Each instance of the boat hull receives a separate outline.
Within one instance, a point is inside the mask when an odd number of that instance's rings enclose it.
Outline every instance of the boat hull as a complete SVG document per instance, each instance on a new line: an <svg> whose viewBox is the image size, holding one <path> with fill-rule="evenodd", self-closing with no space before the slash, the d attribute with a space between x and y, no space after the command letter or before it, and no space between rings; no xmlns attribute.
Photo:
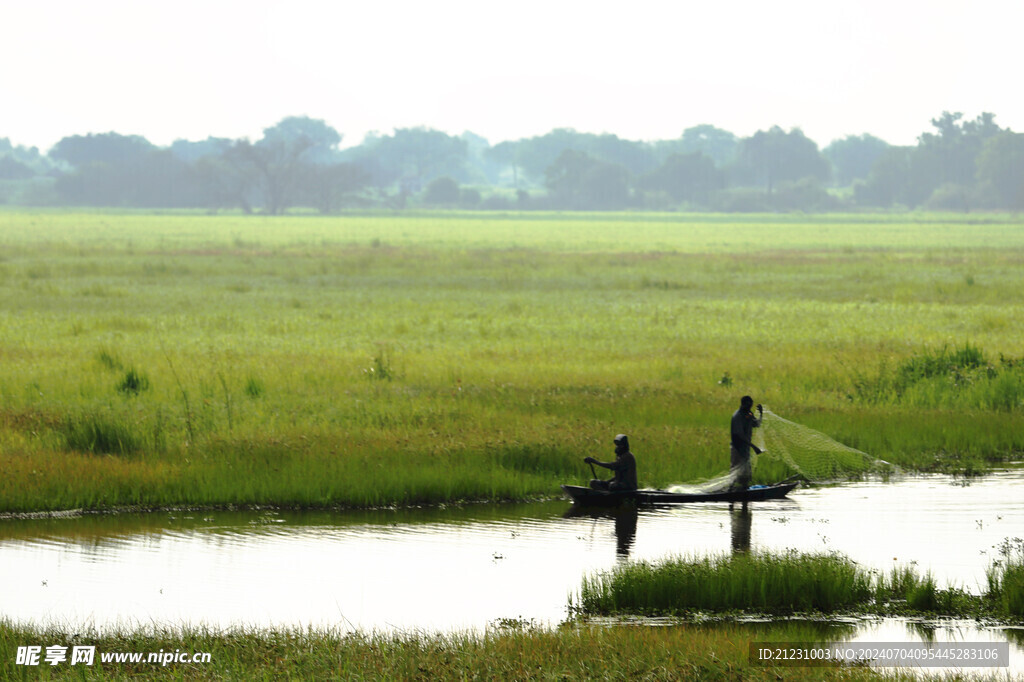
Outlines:
<svg viewBox="0 0 1024 682"><path fill-rule="evenodd" d="M796 487L797 482L749 488L745 490L710 493L674 493L662 490L602 491L580 486L562 485L561 488L568 494L575 504L598 506L614 506L629 502L641 505L680 504L706 502L744 502L759 501L783 498Z"/></svg>

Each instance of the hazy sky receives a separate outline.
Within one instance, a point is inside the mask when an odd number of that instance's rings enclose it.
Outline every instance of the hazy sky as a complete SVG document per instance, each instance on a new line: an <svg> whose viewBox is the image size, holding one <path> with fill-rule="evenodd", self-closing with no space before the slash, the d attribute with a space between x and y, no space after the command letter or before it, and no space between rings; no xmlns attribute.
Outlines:
<svg viewBox="0 0 1024 682"><path fill-rule="evenodd" d="M744 136L772 125L799 127L822 146L839 136L869 132L895 144L911 144L943 110L962 111L969 118L990 110L1000 125L1024 132L1024 96L1019 85L1019 32L1024 23L1024 2L1016 0L962 2L886 0L731 0L618 2L545 0L493 3L470 0L395 1L145 0L1 0L5 27L0 45L0 137L45 150L65 135L113 131L142 135L162 146L178 138L259 137L262 129L291 114L324 119L344 135L343 147L358 143L367 131L424 125L455 134L471 130L495 142L542 134L558 126L645 140L677 137L687 127L707 122Z"/></svg>

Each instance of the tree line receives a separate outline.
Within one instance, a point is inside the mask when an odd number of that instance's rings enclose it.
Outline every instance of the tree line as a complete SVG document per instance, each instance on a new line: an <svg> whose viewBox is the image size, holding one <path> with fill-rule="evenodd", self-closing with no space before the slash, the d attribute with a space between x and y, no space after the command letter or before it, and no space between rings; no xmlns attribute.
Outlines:
<svg viewBox="0 0 1024 682"><path fill-rule="evenodd" d="M610 210L817 211L886 208L946 210L1019 210L1024 207L1024 135L996 125L994 114L984 113L971 120L959 113L943 112L913 146L893 146L872 135L849 135L821 149L798 128L787 130L775 126L743 138L709 124L688 128L676 139L642 142L560 128L540 136L495 144L470 132L457 136L424 127L397 129L390 135L369 134L359 146L341 149L342 134L321 120L303 116L288 117L265 129L259 140L214 138L198 141L179 140L162 148L140 136L111 133L66 136L45 153L0 139L0 203L61 206L192 208L280 214L295 208L330 213L352 208L454 207L487 210Z"/></svg>

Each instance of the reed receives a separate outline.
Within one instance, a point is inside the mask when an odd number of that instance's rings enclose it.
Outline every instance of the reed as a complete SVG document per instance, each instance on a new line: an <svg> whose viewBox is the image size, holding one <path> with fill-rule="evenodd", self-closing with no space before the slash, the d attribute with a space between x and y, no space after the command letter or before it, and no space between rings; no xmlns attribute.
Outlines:
<svg viewBox="0 0 1024 682"><path fill-rule="evenodd" d="M785 554L764 554L671 559L656 564L641 562L620 566L612 571L585 579L579 595L579 609L584 613L641 613L648 614L740 610L779 614L810 611L830 612L858 607L871 598L871 576L846 558L831 555Z"/></svg>
<svg viewBox="0 0 1024 682"><path fill-rule="evenodd" d="M1012 619L1020 617L1021 582L1024 572L1019 561L1001 562L988 571L988 591L979 597L955 586L939 587L930 572L921 575L910 567L895 568L886 574L863 569L850 559L836 554L809 554L792 552L711 556L696 558L671 558L655 563L643 562L621 565L609 571L586 577L569 607L582 615L642 614L647 615L741 611L780 615L802 612L832 613L837 611L896 615L919 614L981 618Z"/></svg>
<svg viewBox="0 0 1024 682"><path fill-rule="evenodd" d="M994 563L986 572L989 595L1003 615L1011 618L1024 619L1024 542L1019 537L1005 542L1002 548L1002 554L1003 558Z"/></svg>

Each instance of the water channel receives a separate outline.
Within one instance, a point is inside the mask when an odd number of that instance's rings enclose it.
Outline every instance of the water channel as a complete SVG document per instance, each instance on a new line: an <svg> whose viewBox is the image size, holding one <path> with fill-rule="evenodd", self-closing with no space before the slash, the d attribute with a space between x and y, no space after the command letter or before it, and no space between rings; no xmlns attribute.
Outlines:
<svg viewBox="0 0 1024 682"><path fill-rule="evenodd" d="M481 630L502 619L520 619L551 626L566 618L568 600L586 574L611 568L618 562L758 550L838 551L869 568L886 571L897 565L912 565L921 573L930 570L942 587L952 584L979 594L985 586L985 571L1005 543L1024 536L1024 471L1013 469L968 480L935 475L906 477L896 482L866 482L795 490L788 499L739 506L705 503L619 514L581 513L566 500L524 504L475 504L442 508L331 512L170 512L35 519L0 518L0 616L18 623L92 628L203 625L211 627L318 627L344 630L422 632ZM1011 670L1024 673L1024 632L960 622L924 623L888 619L859 622L854 638L876 641L1011 641Z"/></svg>

